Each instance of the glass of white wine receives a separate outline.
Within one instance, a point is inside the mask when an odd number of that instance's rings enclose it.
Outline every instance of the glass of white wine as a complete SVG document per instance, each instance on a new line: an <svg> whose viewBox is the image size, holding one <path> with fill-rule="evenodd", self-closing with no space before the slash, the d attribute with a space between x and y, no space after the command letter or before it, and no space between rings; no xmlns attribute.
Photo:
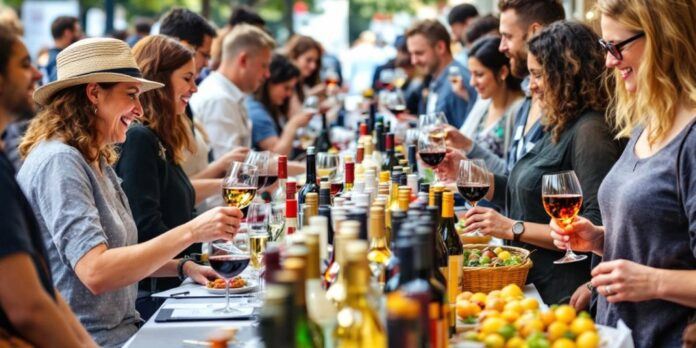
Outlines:
<svg viewBox="0 0 696 348"><path fill-rule="evenodd" d="M339 165L340 159L338 154L331 153L325 152L321 152L317 154L317 172L320 178L325 177L329 178L329 180L333 180L337 172Z"/></svg>
<svg viewBox="0 0 696 348"><path fill-rule="evenodd" d="M264 203L252 203L248 210L247 223L249 227L249 246L250 264L254 272L258 285L263 289L261 277L261 273L263 266L263 259L269 234L268 226L269 210L268 204ZM261 291L259 291L250 303L252 306L260 306L263 302L260 297Z"/></svg>
<svg viewBox="0 0 696 348"><path fill-rule="evenodd" d="M257 191L258 169L255 165L234 161L231 165L229 173L223 180L223 199L228 206L235 207L242 209L247 207L253 200Z"/></svg>

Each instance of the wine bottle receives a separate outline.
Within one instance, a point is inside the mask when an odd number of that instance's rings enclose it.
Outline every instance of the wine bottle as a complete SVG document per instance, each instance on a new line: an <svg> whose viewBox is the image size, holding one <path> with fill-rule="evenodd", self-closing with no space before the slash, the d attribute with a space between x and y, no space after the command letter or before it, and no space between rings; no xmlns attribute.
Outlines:
<svg viewBox="0 0 696 348"><path fill-rule="evenodd" d="M305 204L306 195L311 192L319 194L319 187L317 183L316 168L316 152L314 147L310 147L307 149L306 166L306 181L300 190L298 196L298 203L301 207Z"/></svg>
<svg viewBox="0 0 696 348"><path fill-rule="evenodd" d="M427 214L426 220L421 222L421 225L429 227L432 231L431 238L432 236L433 254L432 252L433 258L432 264L434 265L433 272L435 277L444 287L447 283L444 274L446 274L448 265L447 250L446 246L442 237L438 232L438 225L436 225L437 215L439 212L438 208L434 206L428 206L426 209Z"/></svg>
<svg viewBox="0 0 696 348"><path fill-rule="evenodd" d="M447 313L449 309L447 305L445 287L435 278L434 273L435 269L432 264L434 248L432 244L434 230L427 226L422 225L415 228L414 260L416 260L415 271L417 279L426 280L429 288L430 300L428 305L429 335L430 343L431 347L446 347L448 342L447 317Z"/></svg>
<svg viewBox="0 0 696 348"><path fill-rule="evenodd" d="M363 241L350 241L346 247L347 257L346 277L347 283L347 294L345 302L339 309L337 326L334 332L335 336L336 347L340 348L355 347L387 348L386 332L374 308L370 306L368 298L370 272L367 260L367 243Z"/></svg>
<svg viewBox="0 0 696 348"><path fill-rule="evenodd" d="M400 261L396 246L398 240L406 238L407 240L411 236L401 232L405 229L403 227L407 214L399 210L392 213L393 239L390 244L390 248L393 253L387 264L385 274L386 272L387 279L384 291L388 293L396 290L399 284Z"/></svg>
<svg viewBox="0 0 696 348"><path fill-rule="evenodd" d="M343 196L349 197L353 189L355 177L355 164L349 156L346 156L345 160L344 181L344 185L342 193L342 197Z"/></svg>
<svg viewBox="0 0 696 348"><path fill-rule="evenodd" d="M384 208L373 206L370 210L370 227L369 231L370 237L369 251L367 256L373 279L376 279L380 287L380 291L384 289L384 285L386 281L386 267L388 262L391 257L391 254L385 234L384 221L385 223L384 212Z"/></svg>
<svg viewBox="0 0 696 348"><path fill-rule="evenodd" d="M276 204L280 204L284 203L287 198L286 195L287 170L287 156L283 155L278 155L278 187L274 193L273 198L273 202Z"/></svg>
<svg viewBox="0 0 696 348"><path fill-rule="evenodd" d="M419 344L423 334L419 331L420 325L420 320L419 316L420 310L420 305L418 301L409 298L402 293L398 292L394 292L387 296L387 327L389 348L420 348Z"/></svg>
<svg viewBox="0 0 696 348"><path fill-rule="evenodd" d="M395 148L394 150L395 142L394 133L387 133L386 136L386 154L383 160L382 165L382 170L391 171L393 170L393 167L399 165L395 155Z"/></svg>
<svg viewBox="0 0 696 348"><path fill-rule="evenodd" d="M463 259L463 247L458 234L455 228L454 215L454 193L447 191L443 193L443 203L442 220L439 229L438 234L443 236L447 248L448 256L448 271L446 275L447 283L447 297L450 305L449 316L449 332L450 336L455 334L456 330L456 297L461 291Z"/></svg>
<svg viewBox="0 0 696 348"><path fill-rule="evenodd" d="M332 332L336 319L336 309L326 296L326 292L322 286L320 270L321 260L320 250L321 238L320 234L311 231L305 233L305 244L308 250L307 257L306 297L307 308L309 317L321 326L326 346L329 347L333 346L332 341ZM317 218L312 218L312 227L316 226Z"/></svg>
<svg viewBox="0 0 696 348"><path fill-rule="evenodd" d="M408 159L409 165L411 169L411 173L418 174L418 164L416 155L417 153L417 148L415 144L410 144L408 147Z"/></svg>
<svg viewBox="0 0 696 348"><path fill-rule="evenodd" d="M347 266L346 259L345 249L348 242L357 238L360 227L358 221L346 221L341 223L339 233L335 235L334 240L335 260L327 269L328 276L325 276L325 279L330 285L327 290L327 297L335 306L340 307L346 299L346 289L345 270Z"/></svg>
<svg viewBox="0 0 696 348"><path fill-rule="evenodd" d="M294 300L292 292L292 287L279 284L273 284L266 287L264 299L264 304L261 308L259 319L259 332L265 347L295 347L294 343L295 333L295 323L293 319L293 304Z"/></svg>
<svg viewBox="0 0 696 348"><path fill-rule="evenodd" d="M293 199L287 199L286 202L285 208L286 222L285 220L284 238L287 243L291 243L292 236L297 230L297 211L298 207L297 200Z"/></svg>
<svg viewBox="0 0 696 348"><path fill-rule="evenodd" d="M388 203L388 210L386 216L386 232L388 240L392 241L392 235L391 212L398 209L398 184L400 176L403 175L397 167L392 174L392 179L389 198Z"/></svg>
<svg viewBox="0 0 696 348"><path fill-rule="evenodd" d="M321 113L322 123L322 128L319 135L316 140L315 145L317 152L328 152L331 147L330 134L329 136L330 130L327 123L327 117L325 113Z"/></svg>
<svg viewBox="0 0 696 348"><path fill-rule="evenodd" d="M376 127L373 137L375 147L373 149L373 159L377 166L377 168L381 168L383 157L385 154L383 124L378 121Z"/></svg>
<svg viewBox="0 0 696 348"><path fill-rule="evenodd" d="M312 232L313 231L319 234L319 249L320 263L323 263L323 261L328 259L328 251L327 246L329 245L328 241L329 219L328 217L324 216L321 213L317 215L310 218L309 224ZM327 207L319 207L322 208L329 208Z"/></svg>
<svg viewBox="0 0 696 348"><path fill-rule="evenodd" d="M284 270L290 271L294 275L283 280L293 286L295 309L293 319L295 323L295 343L296 347L324 348L324 340L321 328L315 321L310 318L307 311L305 285L306 287L306 261L299 257L288 257L284 263ZM304 256L306 259L306 250Z"/></svg>

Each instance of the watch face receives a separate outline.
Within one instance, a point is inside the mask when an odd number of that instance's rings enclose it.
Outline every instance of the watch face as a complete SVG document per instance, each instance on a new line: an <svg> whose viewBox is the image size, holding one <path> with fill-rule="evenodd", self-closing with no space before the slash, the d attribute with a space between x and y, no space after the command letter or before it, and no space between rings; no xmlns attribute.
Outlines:
<svg viewBox="0 0 696 348"><path fill-rule="evenodd" d="M521 234L524 230L524 226L522 222L516 222L513 226L512 231L513 229L513 233L517 234Z"/></svg>

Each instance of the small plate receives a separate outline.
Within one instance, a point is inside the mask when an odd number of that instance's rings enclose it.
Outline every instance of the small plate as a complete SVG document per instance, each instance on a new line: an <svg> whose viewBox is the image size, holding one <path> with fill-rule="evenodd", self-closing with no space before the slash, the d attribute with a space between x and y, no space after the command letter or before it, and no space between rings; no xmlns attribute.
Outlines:
<svg viewBox="0 0 696 348"><path fill-rule="evenodd" d="M239 294L254 291L259 285L254 281L246 280L247 284L243 287L239 288L230 288L230 294ZM224 288L220 289L214 288L210 288L204 285L201 286L208 292L212 294L221 295L225 295L226 291Z"/></svg>

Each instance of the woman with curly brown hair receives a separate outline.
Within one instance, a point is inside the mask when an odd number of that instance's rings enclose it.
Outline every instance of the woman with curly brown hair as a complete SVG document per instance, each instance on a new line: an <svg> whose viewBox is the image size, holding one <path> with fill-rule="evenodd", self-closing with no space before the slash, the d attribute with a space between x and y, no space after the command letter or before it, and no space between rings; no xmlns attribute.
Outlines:
<svg viewBox="0 0 696 348"><path fill-rule="evenodd" d="M601 182L620 154L621 146L613 140L613 135L605 120L604 111L608 103L608 94L602 85L604 74L604 56L597 42L598 36L584 24L562 21L550 25L529 41L528 66L530 73L530 89L543 105L545 134L529 153L519 159L507 177L495 175L490 178L491 185L487 198L498 205L506 207L507 217L490 208L476 207L466 213L467 232L479 230L484 234L504 239L508 244L534 250L531 256L534 265L527 280L535 284L546 304L567 302L575 290L590 278L590 260L560 265L552 263L564 255L553 244L548 227L549 218L542 204L541 177L546 174L570 170L575 171L581 183L583 194L582 215L601 224L601 218L596 195ZM447 157L448 170L442 165L443 173L456 173L455 167L463 155L453 150Z"/></svg>

